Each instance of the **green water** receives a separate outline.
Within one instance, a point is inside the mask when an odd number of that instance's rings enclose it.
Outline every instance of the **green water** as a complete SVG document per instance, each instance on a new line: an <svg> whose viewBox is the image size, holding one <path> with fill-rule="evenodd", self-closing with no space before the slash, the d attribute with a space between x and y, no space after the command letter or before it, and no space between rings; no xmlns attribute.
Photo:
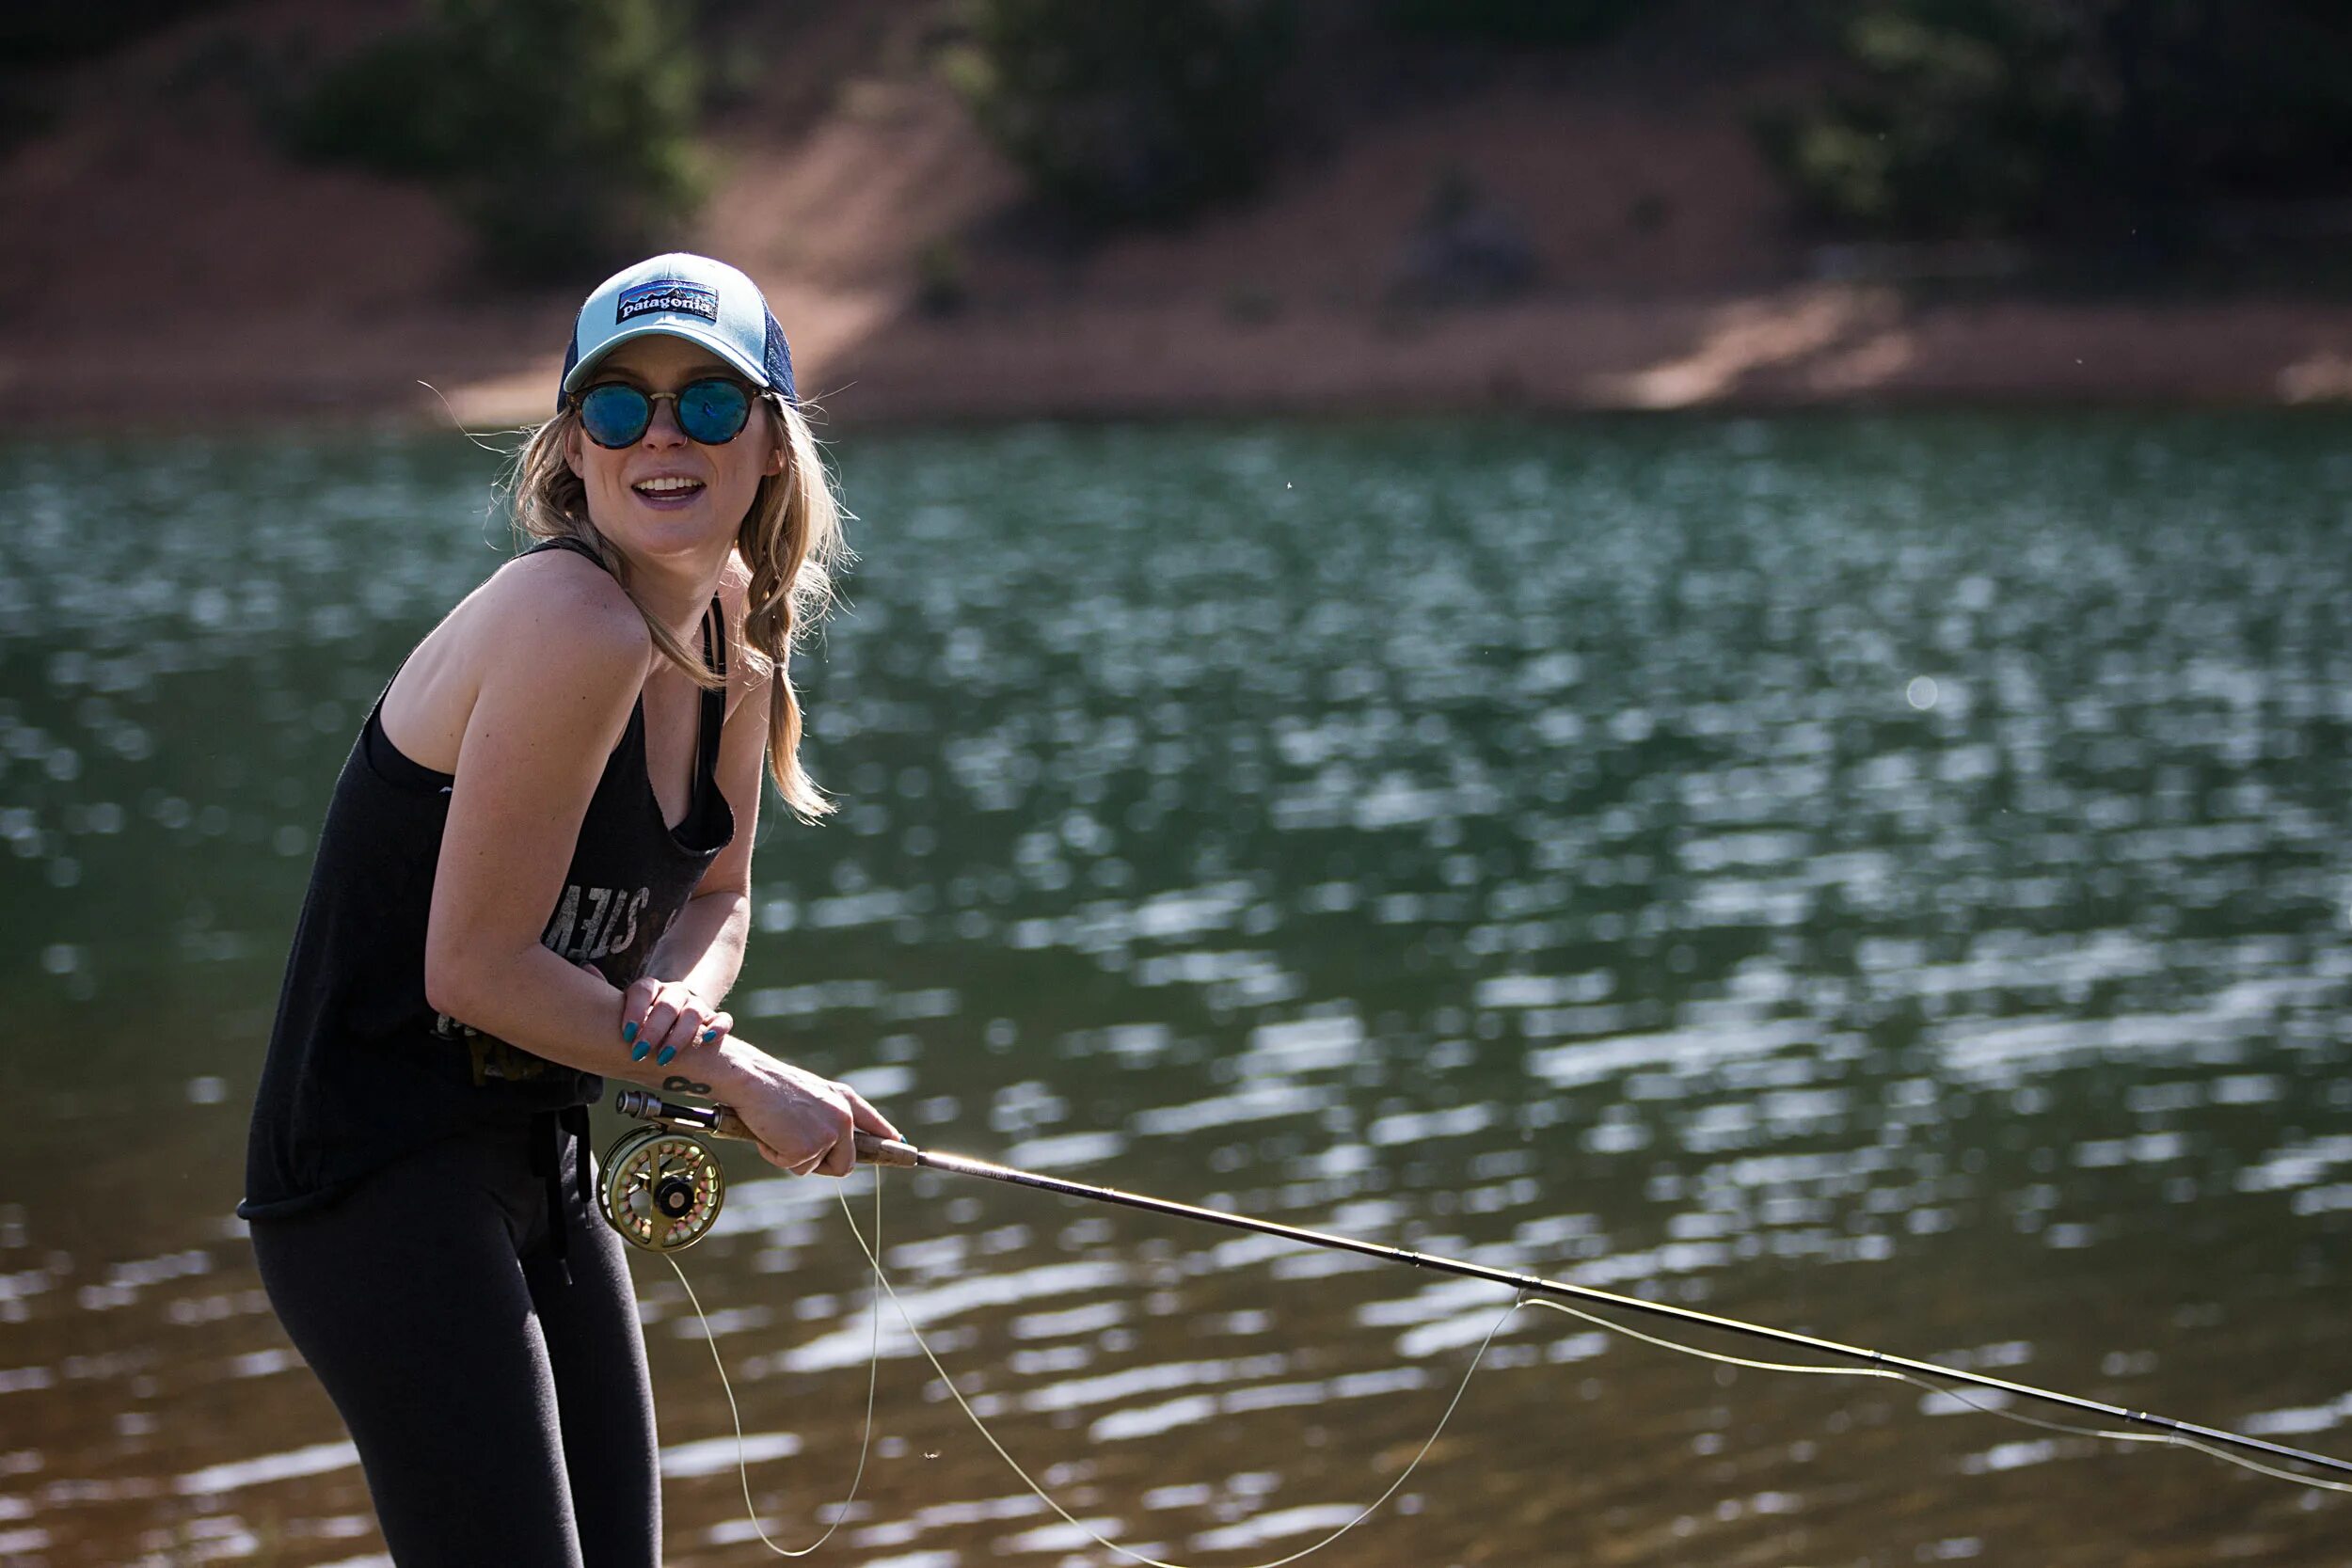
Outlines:
<svg viewBox="0 0 2352 1568"><path fill-rule="evenodd" d="M846 805L830 826L762 825L756 935L734 1005L743 1036L862 1085L923 1143L1656 1296L2331 1450L2352 1450L2352 421L2341 417L2082 417L1009 430L848 439L836 451L862 555L844 612L802 664L812 768ZM486 455L449 436L230 442L20 445L0 467L0 1000L17 1033L0 1071L14 1117L0 1173L0 1561L343 1563L380 1553L341 1427L269 1316L235 1221L245 1118L317 820L358 721L414 639L502 557ZM1522 1309L1396 1503L1323 1559L1333 1563L2343 1563L2343 1500L2203 1460L2022 1428L1892 1385L1734 1372ZM1007 1444L1102 1532L1191 1562L1248 1564L1303 1546L1385 1488L1435 1424L1501 1292L928 1175L885 1189L888 1260L924 1332ZM848 1484L866 1386L867 1282L828 1191L729 1157L739 1180L716 1235L684 1258L762 1446L752 1486L781 1541L806 1542ZM1115 1561L1041 1510L958 1414L901 1328L884 1325L875 1461L845 1528L818 1559L884 1568ZM671 1561L755 1563L703 1333L661 1262L639 1271L662 1417Z"/></svg>

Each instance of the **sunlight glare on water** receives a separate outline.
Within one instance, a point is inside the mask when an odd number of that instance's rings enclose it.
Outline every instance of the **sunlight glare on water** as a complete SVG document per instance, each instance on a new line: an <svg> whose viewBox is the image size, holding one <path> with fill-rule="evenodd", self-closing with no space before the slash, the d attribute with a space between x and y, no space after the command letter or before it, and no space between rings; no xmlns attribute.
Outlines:
<svg viewBox="0 0 2352 1568"><path fill-rule="evenodd" d="M2352 1362L2340 1329L2352 1222L2352 428L2341 419L2242 416L1057 429L851 439L837 451L861 555L845 610L800 663L812 768L845 808L821 830L763 821L752 949L733 1005L745 1037L857 1083L921 1143L1733 1314L2320 1448L2352 1449ZM446 439L352 438L310 445L52 443L0 467L0 984L24 1041L0 1069L21 1116L0 1202L0 1561L366 1561L378 1551L357 1456L270 1315L235 1221L244 1122L320 812L350 737L412 641L501 559L483 455ZM1410 1459L1505 1300L1491 1287L925 1174L888 1185L882 1255L913 1319L1004 1442L1096 1530L1211 1564L1277 1557L1346 1521ZM1733 1373L1523 1310L1408 1489L1327 1561L2338 1563L2342 1504L2183 1455L2022 1429L1892 1386ZM772 1533L813 1539L852 1471L872 1333L869 1285L827 1187L775 1180L739 1151L718 1233L684 1259L743 1402L755 1500ZM1113 1560L1016 1487L886 1311L875 1460L834 1559L893 1568ZM672 1562L758 1562L702 1327L662 1264L638 1274L660 1405Z"/></svg>

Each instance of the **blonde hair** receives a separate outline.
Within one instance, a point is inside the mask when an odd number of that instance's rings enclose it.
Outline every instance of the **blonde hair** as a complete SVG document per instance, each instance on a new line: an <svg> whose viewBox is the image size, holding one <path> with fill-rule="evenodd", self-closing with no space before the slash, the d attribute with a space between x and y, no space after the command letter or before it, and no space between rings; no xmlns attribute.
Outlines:
<svg viewBox="0 0 2352 1568"><path fill-rule="evenodd" d="M822 818L836 808L803 768L797 754L803 719L787 673L792 646L832 608L834 570L852 558L842 537L840 506L812 430L801 409L769 391L758 400L771 413L787 458L781 472L763 478L739 530L735 547L750 575L738 639L746 666L770 683L769 771L788 808L805 822ZM507 483L514 529L519 542L571 538L593 549L627 592L630 587L626 559L601 534L589 517L584 483L566 462L566 446L579 422L576 409L567 407L531 434L514 460ZM640 604L651 638L662 655L706 689L719 689L725 681Z"/></svg>

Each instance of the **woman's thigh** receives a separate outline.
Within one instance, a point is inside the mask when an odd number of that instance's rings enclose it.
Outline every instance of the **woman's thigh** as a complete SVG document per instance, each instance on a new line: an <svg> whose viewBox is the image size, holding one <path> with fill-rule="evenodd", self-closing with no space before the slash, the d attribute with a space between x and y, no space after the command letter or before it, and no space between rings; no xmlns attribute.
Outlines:
<svg viewBox="0 0 2352 1568"><path fill-rule="evenodd" d="M566 1269L541 1252L527 1258L523 1275L537 1311L559 1399L562 1442L585 1568L653 1568L660 1560L660 1509L659 1466L652 1396L635 1300L622 1242L604 1221L582 1204L568 1159L562 1185L568 1231ZM575 1159L587 1157L577 1140L569 1140Z"/></svg>
<svg viewBox="0 0 2352 1568"><path fill-rule="evenodd" d="M532 1568L583 1568L554 1368L537 1304L517 1254L518 1227L535 1182L510 1183L475 1143L455 1139L380 1170L326 1211L252 1227L255 1254L274 1307L342 1415L358 1448L392 1559L403 1568L492 1562Z"/></svg>

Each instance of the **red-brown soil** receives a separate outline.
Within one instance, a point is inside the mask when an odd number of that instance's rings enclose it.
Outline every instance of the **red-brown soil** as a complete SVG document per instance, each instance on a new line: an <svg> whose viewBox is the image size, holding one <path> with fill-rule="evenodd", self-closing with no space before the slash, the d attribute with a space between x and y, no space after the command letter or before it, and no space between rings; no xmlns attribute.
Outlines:
<svg viewBox="0 0 2352 1568"><path fill-rule="evenodd" d="M1039 238L1019 181L871 10L844 6L801 30L762 88L720 119L717 194L686 244L730 259L760 277L794 341L803 382L838 427L927 420L1259 411L1642 408L1838 403L2296 402L2352 397L2352 302L2282 297L2198 297L2107 304L1985 289L1931 298L1884 283L1827 281L1747 137L1741 91L1671 92L1638 67L1514 80L1410 106L1283 159L1257 198L1184 229L1073 247ZM229 37L308 37L317 48L401 14L388 3L335 8L257 0L81 70L58 124L0 163L0 408L18 423L165 426L294 418L445 420L434 388L475 427L536 419L547 407L573 306L594 278L524 294L480 283L462 230L422 188L288 161L260 130L248 87L208 69ZM1406 307L1392 290L1403 251L1442 182L1464 179L1522 234L1538 266L1533 286L1500 304ZM945 315L922 309L918 255L944 245L965 302Z"/></svg>

